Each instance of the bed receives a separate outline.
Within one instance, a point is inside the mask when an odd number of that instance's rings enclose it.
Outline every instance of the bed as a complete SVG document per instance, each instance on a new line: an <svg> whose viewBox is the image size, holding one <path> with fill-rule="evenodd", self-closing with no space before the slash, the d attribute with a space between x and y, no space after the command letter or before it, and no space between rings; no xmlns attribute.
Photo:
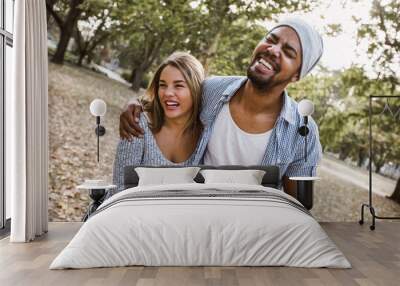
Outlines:
<svg viewBox="0 0 400 286"><path fill-rule="evenodd" d="M142 185L138 185L139 177L134 166L125 167L125 177L124 182L127 189L107 199L81 228L72 240L50 265L50 269L109 267L136 265L153 266L277 266L351 268L350 264L343 254L330 239L318 223L301 203L276 188L278 181L278 169L272 166L260 167L256 166L246 167L240 166L218 167L202 166L202 171L208 169L228 169L239 170L256 168L265 171L260 185L250 184L205 182L202 176L199 172L192 183Z"/></svg>

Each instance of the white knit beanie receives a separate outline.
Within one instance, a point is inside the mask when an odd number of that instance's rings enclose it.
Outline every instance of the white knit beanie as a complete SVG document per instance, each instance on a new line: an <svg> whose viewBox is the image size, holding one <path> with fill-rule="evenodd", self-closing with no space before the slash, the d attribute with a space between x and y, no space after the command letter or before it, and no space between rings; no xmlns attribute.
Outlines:
<svg viewBox="0 0 400 286"><path fill-rule="evenodd" d="M301 65L300 78L302 78L308 74L314 67L318 62L322 55L323 51L323 42L322 38L318 32L310 25L303 20L298 18L287 18L281 21L273 28L270 30L272 31L278 27L287 26L293 29L297 34L300 40L301 47L302 51L302 61Z"/></svg>

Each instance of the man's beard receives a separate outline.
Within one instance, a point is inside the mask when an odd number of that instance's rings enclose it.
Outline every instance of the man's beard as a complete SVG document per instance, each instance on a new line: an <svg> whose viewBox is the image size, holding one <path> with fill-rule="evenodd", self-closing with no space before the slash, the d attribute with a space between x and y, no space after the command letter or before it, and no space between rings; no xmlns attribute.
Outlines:
<svg viewBox="0 0 400 286"><path fill-rule="evenodd" d="M267 79L262 78L258 76L255 72L251 70L251 65L250 65L247 70L247 76L248 78L256 89L264 91L269 89L272 88L273 81L273 77L272 76Z"/></svg>
<svg viewBox="0 0 400 286"><path fill-rule="evenodd" d="M253 67L256 63L257 59L259 58L261 54L257 54L259 55L256 55L253 61L248 67L247 72L247 76L255 88L261 91L266 91L271 89L276 86L281 85L285 86L284 87L291 82L291 79L293 75L285 79L276 79L275 77L280 71L280 66L277 66L277 68L276 73L267 78L263 77L255 72L257 71L252 70L252 65ZM269 53L265 53L266 56L269 56Z"/></svg>
<svg viewBox="0 0 400 286"><path fill-rule="evenodd" d="M290 77L289 79L281 80L277 80L272 76L268 78L263 78L259 76L255 72L251 70L252 65L249 65L249 66L247 70L247 76L255 88L261 91L266 91L271 89L276 86L284 84L288 84L290 81Z"/></svg>

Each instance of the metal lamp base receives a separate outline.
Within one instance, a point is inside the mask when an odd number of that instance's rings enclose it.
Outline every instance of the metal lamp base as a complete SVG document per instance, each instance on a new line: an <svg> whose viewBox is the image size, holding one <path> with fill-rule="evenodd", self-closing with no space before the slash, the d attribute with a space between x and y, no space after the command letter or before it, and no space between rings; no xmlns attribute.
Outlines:
<svg viewBox="0 0 400 286"><path fill-rule="evenodd" d="M362 204L361 211L361 219L359 220L359 224L362 225L364 224L364 208L368 208L372 217L372 223L370 226L370 230L375 230L375 220L378 219L398 220L400 219L400 217L382 217L377 215L373 206L369 204Z"/></svg>

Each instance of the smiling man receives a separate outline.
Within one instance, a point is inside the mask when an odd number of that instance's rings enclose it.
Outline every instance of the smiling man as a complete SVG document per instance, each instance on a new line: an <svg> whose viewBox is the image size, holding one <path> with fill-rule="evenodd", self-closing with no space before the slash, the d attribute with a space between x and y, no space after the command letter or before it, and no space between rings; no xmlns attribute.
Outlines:
<svg viewBox="0 0 400 286"><path fill-rule="evenodd" d="M322 38L309 24L298 18L291 18L281 22L276 26L262 39L253 52L252 59L247 71L247 77L234 76L222 77L212 77L205 80L203 86L201 119L205 127L199 145L197 156L202 157L205 165L275 165L279 167L285 191L290 194L295 196L295 187L287 178L291 176L316 176L316 168L321 156L321 146L319 140L318 129L314 121L310 117L309 124L310 133L308 137L309 142L307 151L308 161L304 161L304 138L297 132L303 121L297 110L297 103L289 97L285 89L291 82L296 82L305 76L318 62L322 54L323 49ZM120 126L121 136L126 137L127 132L135 136L140 128L134 123L133 118L138 116L135 108L131 106L121 116Z"/></svg>

